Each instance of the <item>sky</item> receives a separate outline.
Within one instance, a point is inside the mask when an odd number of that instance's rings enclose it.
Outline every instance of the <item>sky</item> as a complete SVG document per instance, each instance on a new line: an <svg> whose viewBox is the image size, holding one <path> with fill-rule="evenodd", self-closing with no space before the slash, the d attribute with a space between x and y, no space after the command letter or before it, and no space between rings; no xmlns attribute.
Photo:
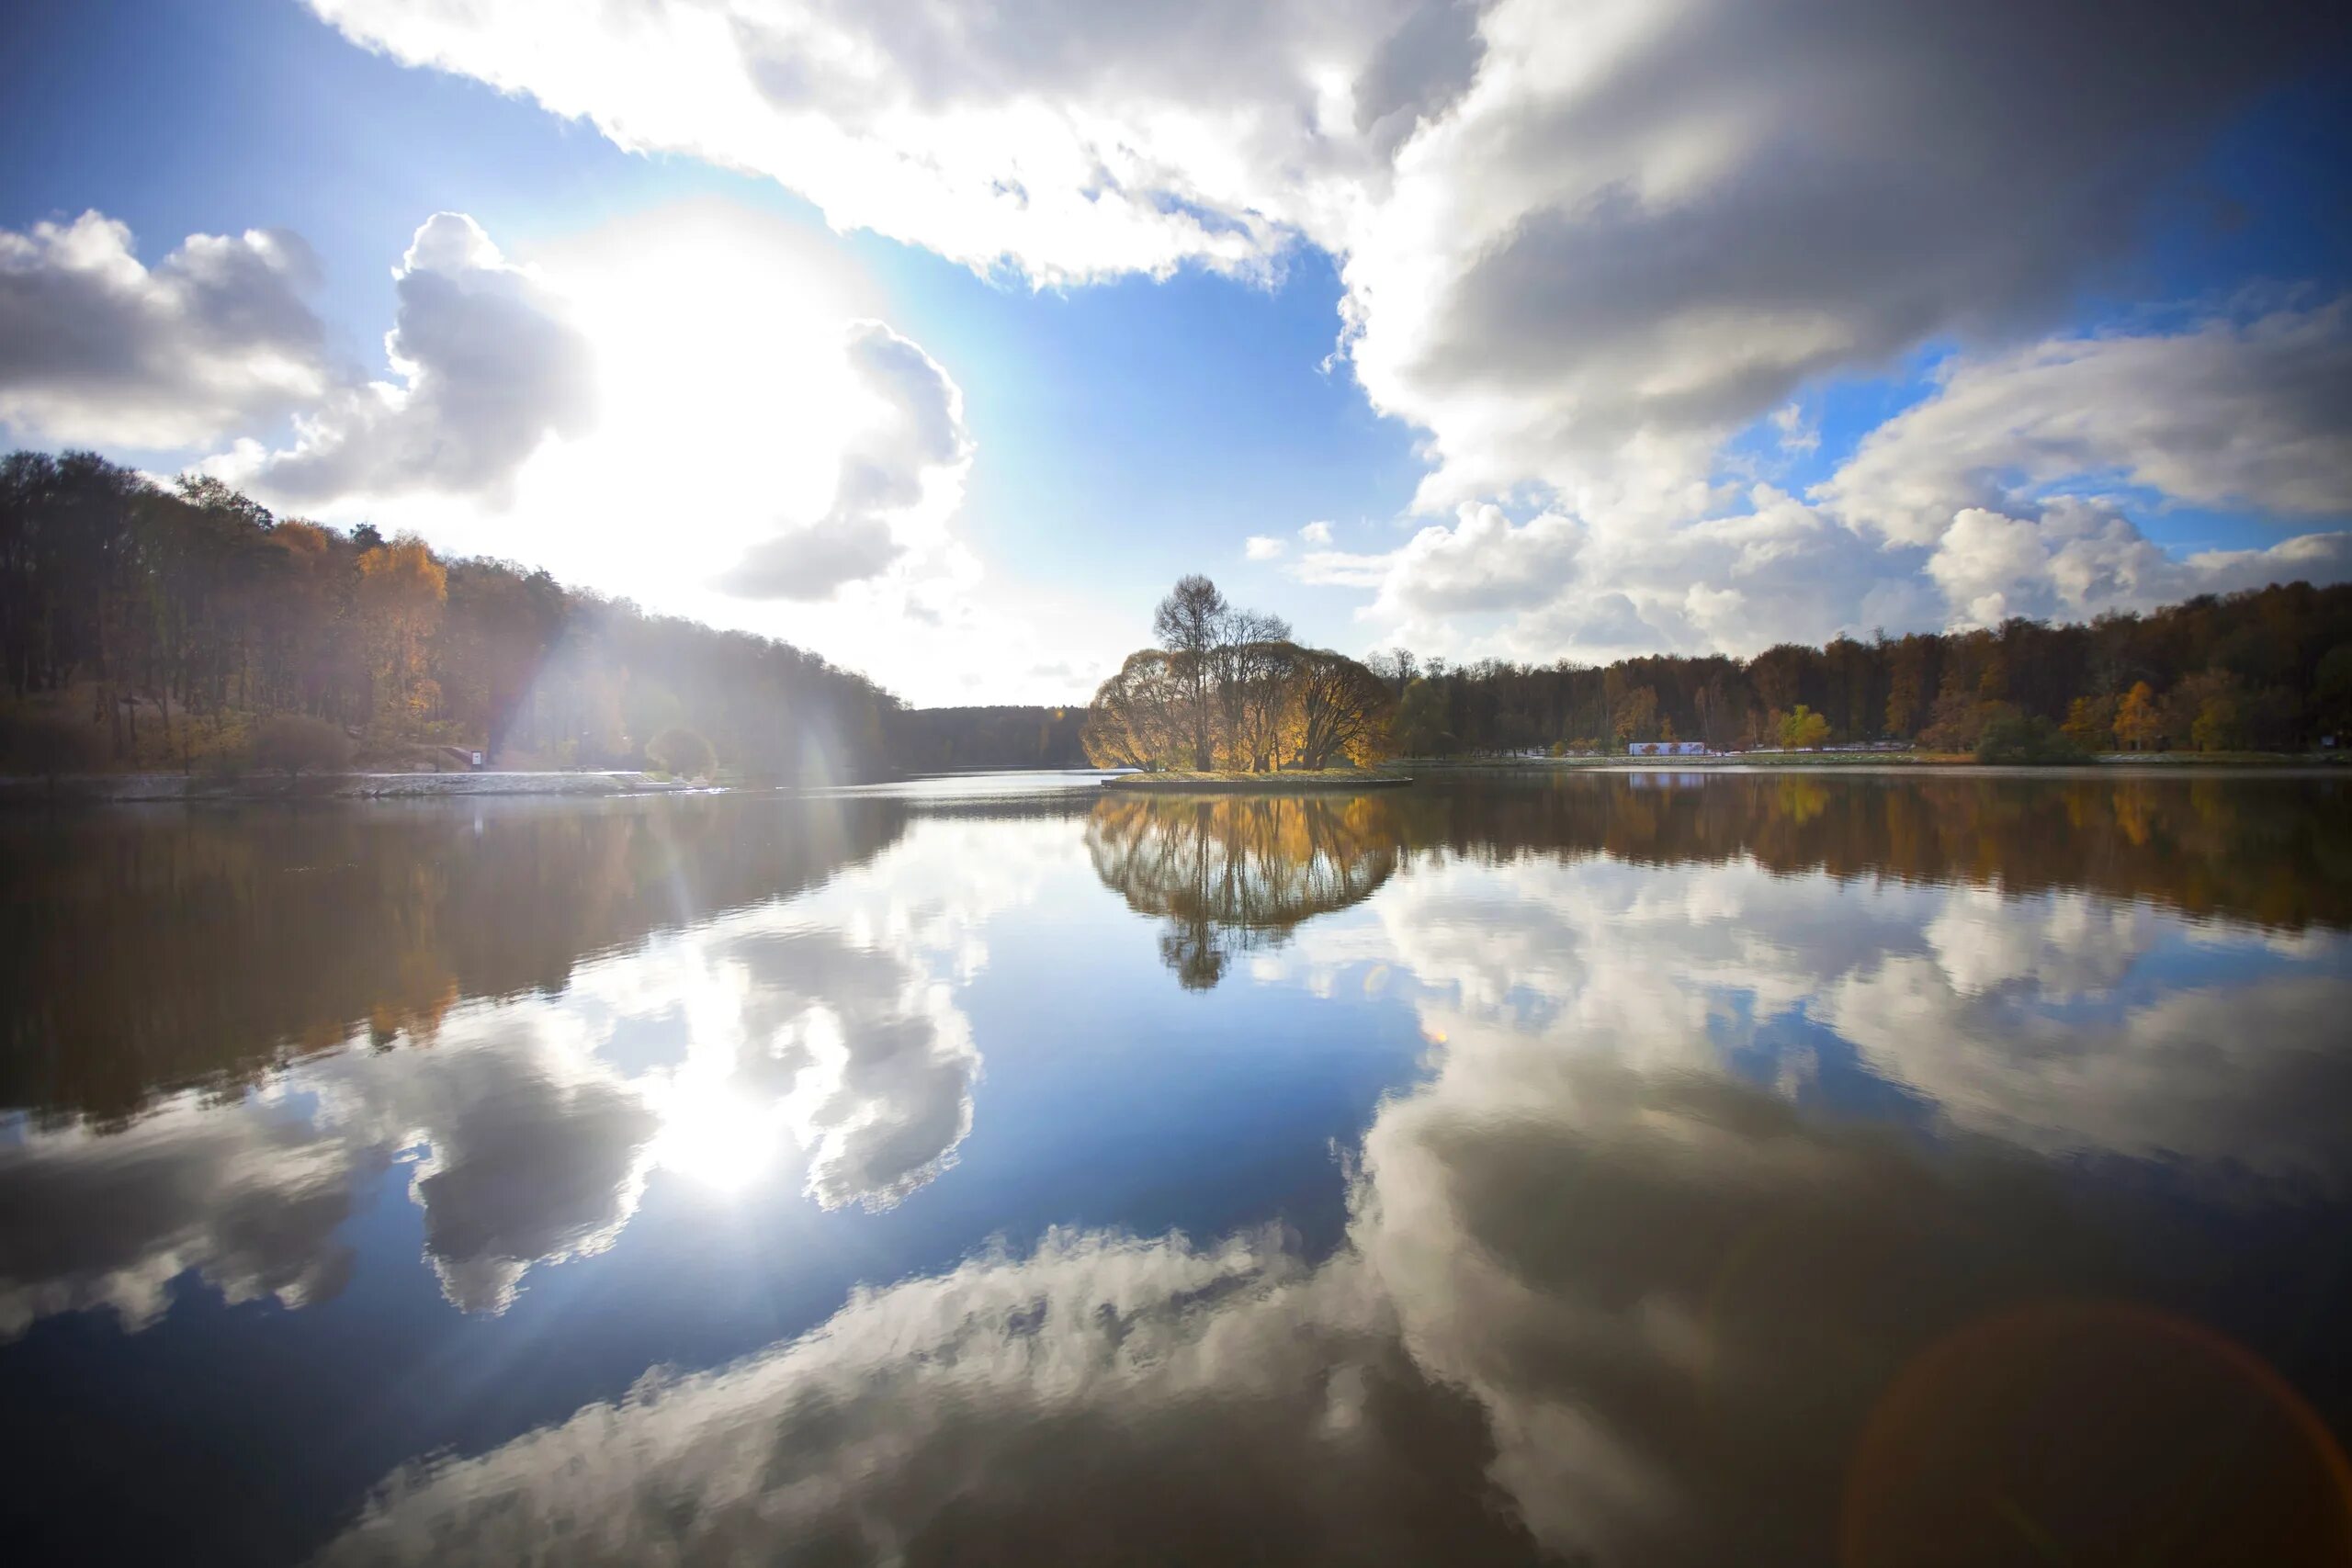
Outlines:
<svg viewBox="0 0 2352 1568"><path fill-rule="evenodd" d="M0 434L11 446L93 448L156 474L216 473L277 511L548 568L569 583L804 645L920 704L1080 701L1148 635L1153 603L1187 571L1342 652L1579 661L2103 614L2352 568L2352 13L2340 6L2152 0L2125 29L2091 0L1490 0L1006 1L642 0L560 8L518 0L30 0L0 22Z"/></svg>

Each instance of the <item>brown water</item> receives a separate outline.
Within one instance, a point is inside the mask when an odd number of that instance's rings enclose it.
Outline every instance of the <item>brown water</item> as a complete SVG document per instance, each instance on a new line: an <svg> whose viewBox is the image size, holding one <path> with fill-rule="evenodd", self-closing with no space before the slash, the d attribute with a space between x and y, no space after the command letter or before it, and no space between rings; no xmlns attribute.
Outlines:
<svg viewBox="0 0 2352 1568"><path fill-rule="evenodd" d="M1469 773L1366 797L1109 797L1082 777L952 782L831 796L455 802L0 816L0 1439L10 1448L0 1521L30 1561L845 1562L2341 1562L2351 1559L2352 1213L2352 793L2335 778Z"/></svg>

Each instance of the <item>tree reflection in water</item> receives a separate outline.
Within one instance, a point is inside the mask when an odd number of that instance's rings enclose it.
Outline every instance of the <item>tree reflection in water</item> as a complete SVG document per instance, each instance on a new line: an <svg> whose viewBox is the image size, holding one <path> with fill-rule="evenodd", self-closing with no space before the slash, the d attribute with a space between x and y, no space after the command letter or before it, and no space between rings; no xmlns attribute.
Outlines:
<svg viewBox="0 0 2352 1568"><path fill-rule="evenodd" d="M1345 800L1277 795L1170 796L1122 795L1101 800L1085 832L1095 872L1136 911L1168 922L1159 939L1161 956L1187 989L1206 990L1223 979L1233 953L1282 943L1302 921L1360 903L1396 871L1403 845L1398 813L1383 797L1361 796Z"/></svg>

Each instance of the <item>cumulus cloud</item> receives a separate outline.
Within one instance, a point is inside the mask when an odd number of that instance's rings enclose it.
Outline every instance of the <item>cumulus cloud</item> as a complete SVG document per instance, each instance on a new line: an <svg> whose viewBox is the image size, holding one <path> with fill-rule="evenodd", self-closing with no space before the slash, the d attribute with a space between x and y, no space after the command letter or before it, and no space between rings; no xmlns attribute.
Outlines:
<svg viewBox="0 0 2352 1568"><path fill-rule="evenodd" d="M171 1280L191 1269L232 1304L271 1295L288 1308L332 1297L347 1278L353 1259L334 1235L351 1213L351 1168L341 1149L315 1139L298 1122L267 1112L249 1117L211 1116L194 1100L180 1100L116 1134L74 1128L0 1146L0 1339L13 1337L39 1318L67 1311L109 1309L127 1332L144 1328L164 1315Z"/></svg>
<svg viewBox="0 0 2352 1568"><path fill-rule="evenodd" d="M1298 531L1299 538L1306 545L1321 547L1330 547L1334 542L1333 526L1329 521L1317 520L1304 525Z"/></svg>
<svg viewBox="0 0 2352 1568"><path fill-rule="evenodd" d="M893 1205L947 1169L972 1121L972 1091L981 1063L965 1020L938 986L898 952L854 945L833 933L793 931L748 933L729 940L714 954L740 974L738 1054L731 1071L742 1089L782 1107L785 1124L808 1153L808 1191L828 1209L854 1201L875 1210Z"/></svg>
<svg viewBox="0 0 2352 1568"><path fill-rule="evenodd" d="M2221 1267L2240 1240L2227 1226L2183 1225L2177 1193L2099 1182L2044 1156L2091 1145L2138 1158L2258 1159L2265 1176L2344 1168L2319 1021L2339 1010L2329 947L2290 979L2176 996L2188 1009L2145 1074L2076 1013L2188 921L2138 906L1770 873L1744 858L1692 866L1431 857L1356 917L1306 926L1285 958L1390 966L1432 1042L1427 1079L1380 1102L1359 1154L1343 1243L1318 1261L1258 1231L1211 1243L1056 1230L1027 1254L993 1247L942 1273L860 1291L812 1333L709 1372L653 1372L630 1393L475 1457L401 1469L324 1555L327 1562L497 1562L558 1529L579 1562L723 1562L781 1539L819 1555L1022 1561L1150 1540L1186 1558L1357 1562L1553 1558L1639 1565L1829 1561L1863 1424L1900 1371L1948 1334L2051 1299L2135 1297ZM1725 1039L1758 1014L1845 1013L1843 998L1896 965L1936 972L1947 1000L1988 999L2035 1020L2024 1050L2002 1052L2013 1018L1927 1028L1900 997L1883 1013L1915 1086L1956 1119L1935 1141L1804 1108L1784 1088L1724 1070ZM2078 1403L2137 1447L2105 1509L2049 1510L2061 1522L2136 1517L2185 1434L2211 1427L2210 1404L2175 1398L2181 1362L2118 1346L2141 1317L2068 1341L2075 1359L2109 1356L2103 1398ZM2213 1493L2259 1517L2308 1452L2266 1408L2240 1404L2266 1455ZM2238 1050L2184 1056L2233 996L2256 998L2261 1021ZM2323 1277L2336 1240L2323 1222L2295 1231L2296 1277ZM2312 1109L2276 1152L2253 1109L2301 1095ZM1944 1519L1985 1517L2013 1545L2010 1517L1970 1506ZM2200 1124L2227 1134L2181 1146L2171 1132ZM2034 1383L2034 1430L2048 1430L2048 1384ZM1950 1062L1916 1043L1968 1043Z"/></svg>
<svg viewBox="0 0 2352 1568"><path fill-rule="evenodd" d="M984 270L1008 264L1044 284L1166 272L1188 262L1236 274L1263 274L1303 228L1322 225L1361 180L1378 176L1382 154L1462 91L1480 52L1472 10L1393 0L1341 9L1315 5L1101 7L1070 0L975 13L958 6L822 4L785 12L750 4L660 6L601 13L550 40L528 5L394 6L369 0L322 0L313 8L355 39L409 62L468 73L594 123L621 146L693 152L722 165L766 173L816 202L837 227L871 229Z"/></svg>
<svg viewBox="0 0 2352 1568"><path fill-rule="evenodd" d="M863 1292L809 1337L707 1374L650 1378L622 1404L597 1406L475 1459L393 1476L324 1562L494 1562L560 1528L569 1559L584 1563L723 1561L788 1540L804 1556L901 1562L947 1554L978 1562L1118 1557L1143 1540L1182 1560L1399 1562L1525 1556L1529 1544L1516 1522L1490 1505L1477 1469L1484 1447L1463 1399L1415 1372L1381 1303L1350 1267L1311 1270L1274 1235L1249 1235L1214 1245L1055 1231L1024 1257L994 1248L945 1273Z"/></svg>
<svg viewBox="0 0 2352 1568"><path fill-rule="evenodd" d="M823 517L753 547L722 581L726 592L752 598L821 599L848 582L877 577L911 547L911 535L927 525L934 534L957 506L974 447L964 425L962 391L941 366L920 347L879 321L854 322L846 333L846 355L854 376L882 410L881 417L854 438L842 457L833 502Z"/></svg>
<svg viewBox="0 0 2352 1568"><path fill-rule="evenodd" d="M35 1129L0 1149L0 1340L54 1313L107 1308L132 1331L164 1315L172 1281L191 1270L232 1304L268 1296L293 1308L333 1296L350 1272L349 1249L337 1238L363 1180L401 1167L424 1224L424 1258L451 1305L469 1313L504 1313L536 1270L603 1253L624 1234L655 1173L730 1186L775 1171L822 1207L891 1208L948 1172L970 1127L982 1062L953 990L988 963L981 930L991 914L1034 897L1040 878L1081 852L1059 822L1041 821L1009 871L977 850L971 823L922 823L873 863L797 899L737 911L573 966L563 990L457 1010L438 1024L428 1049L366 1050L367 1034L304 1062L279 1083L232 1105L179 1097L124 1130ZM1022 829L993 823L992 851Z"/></svg>
<svg viewBox="0 0 2352 1568"><path fill-rule="evenodd" d="M1452 524L1428 525L1399 548L1378 556L1310 551L1291 568L1302 581L1371 588L1374 598L1360 613L1381 637L1457 657L1496 656L1544 661L1565 656L1596 660L1662 650L1750 654L1779 641L1819 642L1841 631L1942 625L1951 617L1921 573L1922 553L1894 556L1860 540L1838 521L1769 485L1758 485L1743 498L1749 508L1680 524L1587 523L1550 509L1519 524L1494 505L1464 505ZM1493 628L1483 633L1459 617L1486 614Z"/></svg>
<svg viewBox="0 0 2352 1568"><path fill-rule="evenodd" d="M1255 562L1270 561L1282 558L1286 552L1286 542L1272 536L1251 536L1245 541L1244 558Z"/></svg>
<svg viewBox="0 0 2352 1568"><path fill-rule="evenodd" d="M298 505L412 491L508 494L514 471L551 434L577 434L592 421L593 369L588 344L534 274L509 262L479 224L465 215L443 211L419 228L395 275L398 322L384 343L397 381L350 388L298 418L295 446L266 455L251 441L212 469L274 500Z"/></svg>
<svg viewBox="0 0 2352 1568"><path fill-rule="evenodd" d="M2220 319L2182 333L2057 338L1997 355L1957 360L1941 370L1928 398L1874 430L1817 495L1840 515L1904 543L1931 544L1963 508L2006 511L2047 485L2129 485L2199 507L2245 507L2284 518L2341 518L2352 510L2352 440L2341 411L2352 405L2352 303L2341 300L2313 310L2276 311L2245 323Z"/></svg>
<svg viewBox="0 0 2352 1568"><path fill-rule="evenodd" d="M412 1170L412 1195L425 1217L424 1251L450 1303L467 1312L498 1313L508 1307L528 1269L601 1252L614 1241L635 1212L643 1179L645 1152L658 1121L631 1087L526 1035L450 1053L423 1071L386 1068L367 1096L352 1102L354 1130L374 1132L380 1146L395 1146L422 1134L428 1150Z"/></svg>
<svg viewBox="0 0 2352 1568"><path fill-rule="evenodd" d="M2346 946L2338 932L2285 950L2258 928L2069 891L2018 896L1992 886L1925 886L1780 874L1742 857L1662 869L1598 855L1577 863L1424 861L1373 902L1376 929L1309 926L1258 977L1332 988L1343 966L1378 963L1407 977L1433 1040L1500 1039L1533 1031L1565 1053L1604 1049L1619 1064L1655 1075L1718 1070L1725 1048L1751 1041L1766 1020L1802 1017L1844 1039L1882 1078L1914 1089L1952 1124L2042 1154L2089 1150L2148 1161L2195 1160L2210 1174L2245 1168L2339 1189L2352 1178L2352 1152L2330 1118L2346 1071L2327 1042L2347 985L2332 966ZM2234 960L2233 981L2197 989L2165 985L2165 953L2190 939ZM2230 1015L2259 1024L2224 1028Z"/></svg>
<svg viewBox="0 0 2352 1568"><path fill-rule="evenodd" d="M611 1075L561 1047L544 1025L555 1009L540 1007L485 1036L473 1018L456 1021L430 1053L353 1054L320 1062L302 1085L319 1100L314 1113L299 1116L277 1096L235 1108L175 1100L121 1134L74 1127L34 1135L0 1156L0 1210L17 1218L0 1270L0 1335L55 1312L110 1307L128 1330L142 1329L163 1314L171 1280L191 1269L232 1304L267 1295L292 1308L333 1296L348 1275L352 1258L335 1234L351 1213L356 1186L414 1145L425 1152L410 1168L410 1192L424 1216L424 1254L450 1303L467 1311L503 1312L529 1268L602 1250L633 1213L653 1122L639 1098Z"/></svg>
<svg viewBox="0 0 2352 1568"><path fill-rule="evenodd" d="M1543 479L1586 512L1693 484L1720 437L1769 412L1809 378L1877 365L1934 333L2000 333L2048 315L2084 271L2128 243L2142 198L2221 115L2265 82L2301 68L2302 49L2342 29L2287 6L2261 7L2242 29L2180 4L2130 38L2118 38L2101 6L1918 6L1867 11L1807 0L1761 5L1700 0L1681 6L1602 6L1566 27L1552 6L1504 4L1485 17L1486 66L1454 112L1401 150L1390 197L1368 205L1346 245L1353 362L1375 404L1430 429L1439 460L1423 497L1440 502Z"/></svg>
<svg viewBox="0 0 2352 1568"><path fill-rule="evenodd" d="M720 626L779 637L867 673L915 701L954 701L989 679L1057 701L1068 692L1022 673L1067 656L1073 622L1091 646L1117 648L1107 611L1018 586L982 594L983 566L954 527L975 451L956 382L923 348L875 318L877 293L834 246L794 222L705 197L640 212L509 257L471 219L442 213L424 224L395 273L398 321L388 340L396 378L333 391L297 412L295 443L275 453L250 437L197 466L272 502L335 523L416 532L445 550L525 560L579 585ZM662 548L646 549L647 528L659 527Z"/></svg>
<svg viewBox="0 0 2352 1568"><path fill-rule="evenodd" d="M306 299L318 282L315 259L300 237L281 230L254 230L238 236L192 235L151 269L137 258L129 227L93 210L67 223L41 222L24 231L0 230L0 419L24 436L59 442L171 448L206 442L253 422L272 419L322 397L337 378L327 361L322 327Z"/></svg>
<svg viewBox="0 0 2352 1568"><path fill-rule="evenodd" d="M2181 3L2120 34L2101 6L1852 7L1814 0L1599 6L1567 17L1539 0L1377 6L1024 6L972 15L948 5L806 7L785 18L747 6L636 7L547 39L527 6L314 1L349 37L405 61L466 73L594 123L622 146L674 149L770 175L815 201L837 226L870 228L984 269L1007 263L1045 284L1198 265L1261 272L1301 239L1343 258L1345 348L1374 405L1429 430L1437 467L1422 492L1430 506L1492 497L1531 479L1554 487L1577 510L1671 491L1700 498L1713 443L1780 405L1808 377L1879 364L1937 333L2002 333L2047 315L2082 276L2128 243L2145 196L2224 114L2342 37L2339 17L2274 4L2229 19Z"/></svg>
<svg viewBox="0 0 2352 1568"><path fill-rule="evenodd" d="M2176 0L2120 35L2099 5L1852 6L1827 0L1686 0L1560 9L1538 0L1182 6L807 6L654 5L603 13L551 41L526 5L313 0L348 37L406 62L467 73L592 122L623 147L673 149L773 176L812 199L838 228L869 228L969 265L1052 286L1192 265L1261 278L1303 243L1340 261L1340 352L1374 408L1418 427L1430 465L1414 507L1453 517L1397 553L1349 554L1312 525L1288 558L1302 580L1372 592L1372 619L1436 652L1549 659L1672 649L1747 652L1775 639L1965 623L1988 592L1927 561L1964 506L2019 514L2007 489L2099 470L2200 505L2215 496L2305 517L2341 512L2347 459L2324 414L2344 378L2340 307L2178 335L1999 350L2053 321L2079 287L2134 243L2147 199L2232 112L2344 41L2346 22L2326 9L2267 3L2228 19ZM1820 521L1763 505L1786 553L1764 567L1731 519L1749 498L1725 476L1724 441L1764 421L1783 462L1818 448L1799 397L1825 378L1880 372L1925 342L1968 344L1968 367L1849 469ZM744 559L741 581L814 593L895 560L882 530L828 517Z"/></svg>
<svg viewBox="0 0 2352 1568"><path fill-rule="evenodd" d="M2173 554L2109 502L2059 497L2018 515L1964 507L1920 545L1884 538L1768 484L1755 485L1742 498L1747 508L1678 524L1586 524L1551 511L1517 524L1494 505L1464 506L1454 523L1426 526L1404 546L1386 553L1303 552L1287 569L1301 581L1370 589L1374 596L1358 613L1378 637L1458 658L1496 656L1541 662L1565 656L1598 661L1661 650L1750 656L1778 642L1818 644L1836 637L1995 625L2010 615L2083 620L2108 612L2143 611L2190 596L2300 580L2332 581L2352 575L2352 533L2298 535L2266 547ZM1486 614L1489 630L1464 618Z"/></svg>
<svg viewBox="0 0 2352 1568"><path fill-rule="evenodd" d="M647 7L607 13L548 48L526 5L387 5L379 0L315 0L315 9L365 45L525 93L633 148L671 148L776 176L846 228L871 228L981 268L1009 263L1043 283L1201 265L1261 269L1300 236L1344 257L1351 351L1374 401L1432 430L1442 463L1434 499L1468 499L1531 478L1583 483L1614 446L1721 433L1770 412L1811 373L1877 361L1934 333L2028 321L2128 239L2143 197L2220 117L2340 35L2340 21L2279 4L2226 21L2188 4L2120 36L2096 4L1856 9L1814 0L1590 6L1568 19L1534 0L1186 7Z"/></svg>
<svg viewBox="0 0 2352 1568"><path fill-rule="evenodd" d="M2201 552L2179 559L2146 538L2137 526L2108 505L2060 500L2035 518L2018 518L1978 508L1962 509L1943 530L1926 563L1927 574L1941 591L1951 625L1993 626L2012 615L2080 620L2110 611L2142 611L2199 593L2227 592L2298 580L2328 581L2352 576L2352 533L2305 535L2260 549Z"/></svg>
<svg viewBox="0 0 2352 1568"><path fill-rule="evenodd" d="M1425 527L1390 558L1374 608L1431 615L1523 608L1553 599L1567 578L1582 540L1582 530L1565 515L1546 511L1522 525L1513 525L1498 506L1465 504L1453 525Z"/></svg>

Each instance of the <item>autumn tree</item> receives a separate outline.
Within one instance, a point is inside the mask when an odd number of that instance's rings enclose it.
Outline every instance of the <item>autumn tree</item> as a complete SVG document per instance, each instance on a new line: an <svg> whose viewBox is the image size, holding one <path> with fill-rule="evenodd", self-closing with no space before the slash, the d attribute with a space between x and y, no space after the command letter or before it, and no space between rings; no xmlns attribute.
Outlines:
<svg viewBox="0 0 2352 1568"><path fill-rule="evenodd" d="M2176 739L2201 752L2236 750L2244 746L2244 700L2237 682L2222 671L2211 671L2183 678L2168 699L2167 731Z"/></svg>
<svg viewBox="0 0 2352 1568"><path fill-rule="evenodd" d="M1158 648L1131 653L1118 671L1101 684L1089 709L1082 742L1089 760L1097 767L1165 768L1179 765L1191 752L1193 739L1189 719L1192 688L1186 672L1179 673L1178 657Z"/></svg>
<svg viewBox="0 0 2352 1568"><path fill-rule="evenodd" d="M2114 733L2126 749L2136 751L2151 749L2161 741L2164 732L2164 716L2149 683L2143 681L2133 684L2119 704L2113 726Z"/></svg>
<svg viewBox="0 0 2352 1568"><path fill-rule="evenodd" d="M1182 695L1180 723L1191 748L1191 767L1204 772L1214 767L1214 712L1210 699L1214 672L1211 660L1223 637L1230 606L1208 578L1196 574L1183 577L1155 609L1154 628L1162 648L1171 658L1170 671Z"/></svg>
<svg viewBox="0 0 2352 1568"><path fill-rule="evenodd" d="M2087 753L2109 750L2114 743L2117 701L2112 695L2077 696L2070 703L2067 716L2061 729L2068 740Z"/></svg>
<svg viewBox="0 0 2352 1568"><path fill-rule="evenodd" d="M1781 747L1790 750L1815 750L1827 741L1831 730L1827 719L1804 704L1800 704L1779 720L1778 731Z"/></svg>
<svg viewBox="0 0 2352 1568"><path fill-rule="evenodd" d="M390 543L367 551L360 558L356 603L374 686L376 716L390 735L413 734L438 705L439 690L427 671L427 642L439 626L447 598L447 571L421 539L404 534Z"/></svg>
<svg viewBox="0 0 2352 1568"><path fill-rule="evenodd" d="M1654 688L1645 685L1629 690L1616 703L1612 716L1613 733L1620 745L1657 739L1658 720L1657 694Z"/></svg>
<svg viewBox="0 0 2352 1568"><path fill-rule="evenodd" d="M1387 686L1360 662L1329 651L1300 649L1293 680L1296 696L1293 750L1294 766L1307 770L1323 769L1343 760L1362 765L1390 755L1389 721L1395 704Z"/></svg>
<svg viewBox="0 0 2352 1568"><path fill-rule="evenodd" d="M1216 640L1208 656L1220 763L1231 769L1263 772L1273 765L1290 697L1291 677L1297 649L1291 642L1291 627L1278 616L1229 607L1216 626Z"/></svg>

